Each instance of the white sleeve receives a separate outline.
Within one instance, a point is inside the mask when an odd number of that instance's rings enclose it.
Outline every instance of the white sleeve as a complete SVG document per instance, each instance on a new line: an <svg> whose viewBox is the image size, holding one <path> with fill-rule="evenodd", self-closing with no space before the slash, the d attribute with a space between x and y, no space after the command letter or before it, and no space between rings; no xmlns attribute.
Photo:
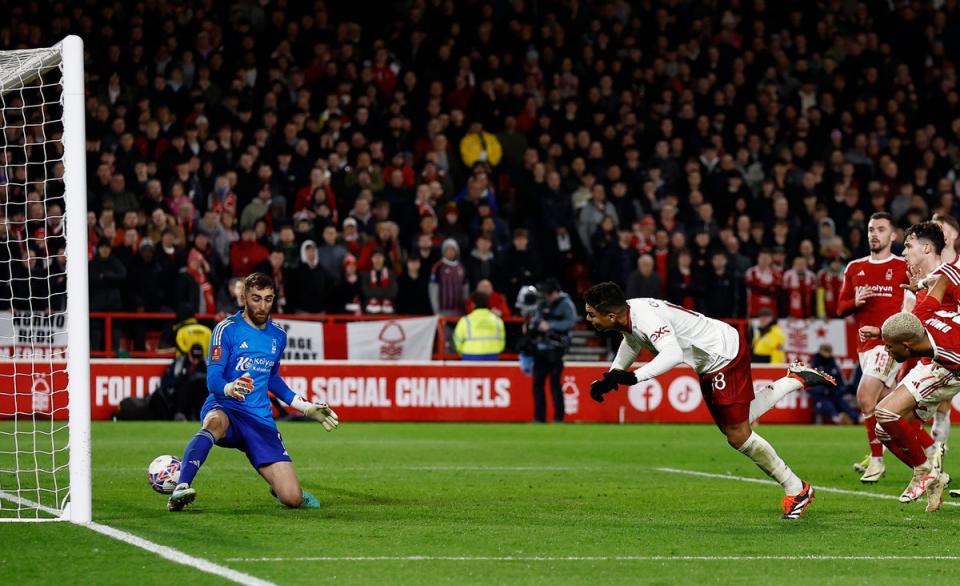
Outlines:
<svg viewBox="0 0 960 586"><path fill-rule="evenodd" d="M657 351L657 355L648 363L635 372L638 381L650 379L665 373L683 361L683 352L674 332L674 328L665 321L660 314L664 306L650 307L651 311L638 312L638 323L634 323L634 330L643 333L651 342Z"/></svg>
<svg viewBox="0 0 960 586"><path fill-rule="evenodd" d="M627 370L637 358L639 351L632 348L624 337L621 343L615 358L611 366L611 370L616 369Z"/></svg>

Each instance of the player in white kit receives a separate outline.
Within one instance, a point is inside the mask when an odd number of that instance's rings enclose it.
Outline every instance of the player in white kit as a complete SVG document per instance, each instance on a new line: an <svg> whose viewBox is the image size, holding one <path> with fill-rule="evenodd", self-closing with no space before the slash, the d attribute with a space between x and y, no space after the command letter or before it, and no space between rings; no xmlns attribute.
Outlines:
<svg viewBox="0 0 960 586"><path fill-rule="evenodd" d="M815 369L799 364L790 365L787 375L754 394L749 345L735 329L729 325L659 299L643 298L626 300L617 284L609 282L593 286L585 294L587 320L599 331L620 331L623 335L623 341L610 369L591 385L591 398L602 403L606 393L616 390L619 385L632 385L658 376L683 363L694 369L699 376L705 402L716 424L725 435L730 445L751 459L769 476L781 484L785 492L781 505L784 519L799 519L814 497L814 489L791 470L767 441L751 429L750 423L768 410L784 396L805 386L819 385L836 386L833 378ZM632 372L628 370L643 348L653 352L654 359Z"/></svg>

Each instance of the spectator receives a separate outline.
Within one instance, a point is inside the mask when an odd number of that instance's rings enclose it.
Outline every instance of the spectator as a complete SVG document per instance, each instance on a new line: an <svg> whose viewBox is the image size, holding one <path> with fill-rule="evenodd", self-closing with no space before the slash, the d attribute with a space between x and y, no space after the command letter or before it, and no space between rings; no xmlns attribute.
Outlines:
<svg viewBox="0 0 960 586"><path fill-rule="evenodd" d="M505 297L501 294L495 291L492 282L486 278L477 283L475 292L478 292L488 296L488 301L487 308L501 318L509 318L512 314L508 303ZM466 304L466 313L472 312L475 308L473 304L473 296L471 295Z"/></svg>
<svg viewBox="0 0 960 586"><path fill-rule="evenodd" d="M711 256L710 269L702 274L699 290L705 292L699 297L698 310L709 317L721 319L729 319L739 317L738 311L742 285L728 268L728 262L726 254L721 251L715 251Z"/></svg>
<svg viewBox="0 0 960 586"><path fill-rule="evenodd" d="M289 288L290 294L290 302L288 306L288 312L323 313L329 309L330 301L330 294L334 283L321 263L320 256L315 242L311 240L305 240L300 247L300 264L292 280Z"/></svg>
<svg viewBox="0 0 960 586"><path fill-rule="evenodd" d="M833 355L832 345L823 343L811 361L811 366L820 370L834 377L838 385L834 388L818 386L808 387L806 390L814 404L815 415L817 422L829 421L835 424L845 424L860 423L861 416L855 405L855 397L851 392Z"/></svg>
<svg viewBox="0 0 960 586"><path fill-rule="evenodd" d="M518 228L513 231L512 247L508 249L503 259L502 265L506 279L506 289L505 293L508 299L515 299L522 286L534 284L541 275L539 259L529 247L530 243L528 231L522 228Z"/></svg>
<svg viewBox="0 0 960 586"><path fill-rule="evenodd" d="M844 265L843 258L839 256L835 256L830 258L826 266L817 274L818 298L822 298L823 308L821 312L819 309L819 300L817 313L819 317L825 317L831 319L840 317L838 310L838 300L843 281L843 271Z"/></svg>
<svg viewBox="0 0 960 586"><path fill-rule="evenodd" d="M813 296L816 284L816 279L813 273L807 269L807 259L802 256L796 256L793 261L793 267L784 273L783 280L783 290L786 297L786 316L797 319L804 319L812 317L814 313Z"/></svg>
<svg viewBox="0 0 960 586"><path fill-rule="evenodd" d="M463 162L466 167L473 167L476 162L488 163L495 168L499 164L502 156L502 147L499 140L496 136L485 131L481 122L472 122L467 133L460 142L460 151Z"/></svg>
<svg viewBox="0 0 960 586"><path fill-rule="evenodd" d="M337 231L335 226L329 225L323 228L322 233L322 242L320 246L317 250L317 260L318 264L325 272L330 283L334 285L338 283L340 279L343 265L343 260L348 253L346 249L339 240ZM301 245L301 263L303 260L303 245Z"/></svg>
<svg viewBox="0 0 960 586"><path fill-rule="evenodd" d="M234 277L228 281L227 285L222 291L217 300L217 308L220 313L231 315L242 309L244 304L243 296L244 286L244 280Z"/></svg>
<svg viewBox="0 0 960 586"><path fill-rule="evenodd" d="M434 266L431 272L430 289L429 287L432 308L435 315L458 316L463 314L465 300L468 293L468 282L465 269L459 259L459 247L456 241L452 239L446 239L442 246L442 258Z"/></svg>
<svg viewBox="0 0 960 586"><path fill-rule="evenodd" d="M692 310L696 308L697 290L700 282L694 278L691 255L687 249L683 248L677 253L676 264L670 271L667 282L668 286L667 299L671 302L684 308Z"/></svg>
<svg viewBox="0 0 960 586"><path fill-rule="evenodd" d="M494 361L498 359L500 353L504 350L506 337L505 328L502 319L488 308L489 298L486 293L476 291L469 297L474 309L459 319L454 330L453 339L456 350L461 356L463 360L472 361Z"/></svg>
<svg viewBox="0 0 960 586"><path fill-rule="evenodd" d="M362 309L362 280L358 272L356 258L351 254L347 254L344 258L341 276L334 290L332 305L333 313L345 313L360 314Z"/></svg>
<svg viewBox="0 0 960 586"><path fill-rule="evenodd" d="M654 270L655 264L653 257L647 253L639 257L637 263L637 269L628 277L626 289L626 298L654 298L659 299L663 298L662 291L662 287L659 276Z"/></svg>
<svg viewBox="0 0 960 586"><path fill-rule="evenodd" d="M97 243L96 255L89 263L90 310L94 312L99 311L122 311L123 306L121 289L124 285L127 275L127 270L120 261L113 257L111 245L109 239L100 239ZM90 327L91 337L91 349L97 351L105 349L104 344L104 321L99 319L93 319ZM118 351L120 342L120 329L118 321L114 320L112 331L112 347L106 350Z"/></svg>
<svg viewBox="0 0 960 586"><path fill-rule="evenodd" d="M500 272L499 266L492 250L492 242L490 238L485 235L481 235L476 239L474 248L466 260L466 268L471 288L476 288L476 284L482 280L489 280L497 278Z"/></svg>
<svg viewBox="0 0 960 586"><path fill-rule="evenodd" d="M757 319L751 329L752 349L752 363L768 363L781 364L785 362L785 356L783 349L786 338L776 319L774 312L770 308L764 307L759 311Z"/></svg>
<svg viewBox="0 0 960 586"><path fill-rule="evenodd" d="M769 249L761 249L757 259L757 264L749 269L745 275L748 303L748 317L758 317L762 309L769 309L775 316L778 311L778 301L781 289L782 279L780 271L773 266L773 258Z"/></svg>
<svg viewBox="0 0 960 586"><path fill-rule="evenodd" d="M597 184L591 188L589 201L578 211L577 227L581 241L592 251L593 235L605 217L609 216L615 226L619 224L619 217L615 208L607 199L603 185Z"/></svg>
<svg viewBox="0 0 960 586"><path fill-rule="evenodd" d="M398 279L398 292L396 300L396 310L399 315L429 315L433 314L429 291L430 273L425 270L419 257L411 254L406 260L405 271Z"/></svg>
<svg viewBox="0 0 960 586"><path fill-rule="evenodd" d="M256 238L256 232L254 226L245 226L242 231L240 240L232 244L230 252L230 258L232 271L233 275L242 278L254 272L256 266L265 260L269 255L268 249L259 243Z"/></svg>
<svg viewBox="0 0 960 586"><path fill-rule="evenodd" d="M371 255L371 269L363 276L362 287L366 313L378 313L393 314L398 288L395 274L386 264L386 256L383 250L375 249Z"/></svg>
<svg viewBox="0 0 960 586"><path fill-rule="evenodd" d="M194 249L188 255L187 266L180 270L176 280L175 295L175 308L179 316L213 313L217 307L215 300L214 288L209 278L209 267L200 252Z"/></svg>

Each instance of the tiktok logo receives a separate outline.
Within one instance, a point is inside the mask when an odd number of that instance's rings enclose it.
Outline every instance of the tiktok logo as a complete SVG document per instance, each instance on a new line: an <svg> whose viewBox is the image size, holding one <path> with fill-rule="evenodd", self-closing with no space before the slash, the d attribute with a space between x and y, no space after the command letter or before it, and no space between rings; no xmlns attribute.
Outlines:
<svg viewBox="0 0 960 586"><path fill-rule="evenodd" d="M684 413L688 413L693 411L700 405L702 398L700 387L698 381L692 377L688 376L681 376L674 380L668 388L668 398L671 405L678 411Z"/></svg>

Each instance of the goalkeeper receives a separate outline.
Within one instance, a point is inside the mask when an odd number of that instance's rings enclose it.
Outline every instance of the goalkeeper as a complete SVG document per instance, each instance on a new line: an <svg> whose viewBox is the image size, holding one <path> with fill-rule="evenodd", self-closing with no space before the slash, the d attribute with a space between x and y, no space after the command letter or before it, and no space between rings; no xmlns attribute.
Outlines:
<svg viewBox="0 0 960 586"><path fill-rule="evenodd" d="M207 384L209 395L201 411L202 428L187 445L181 465L180 482L168 500L167 510L178 511L195 499L197 492L192 486L193 480L214 444L243 451L252 465L271 487L271 493L283 504L289 507L317 508L320 504L315 497L301 487L290 457L272 417L268 390L309 418L319 421L328 432L340 425L337 415L324 403L308 403L291 389L278 374L280 360L286 344L286 333L269 318L275 295L275 286L271 277L259 272L246 277L244 292L244 309L220 322L214 330L208 357Z"/></svg>

